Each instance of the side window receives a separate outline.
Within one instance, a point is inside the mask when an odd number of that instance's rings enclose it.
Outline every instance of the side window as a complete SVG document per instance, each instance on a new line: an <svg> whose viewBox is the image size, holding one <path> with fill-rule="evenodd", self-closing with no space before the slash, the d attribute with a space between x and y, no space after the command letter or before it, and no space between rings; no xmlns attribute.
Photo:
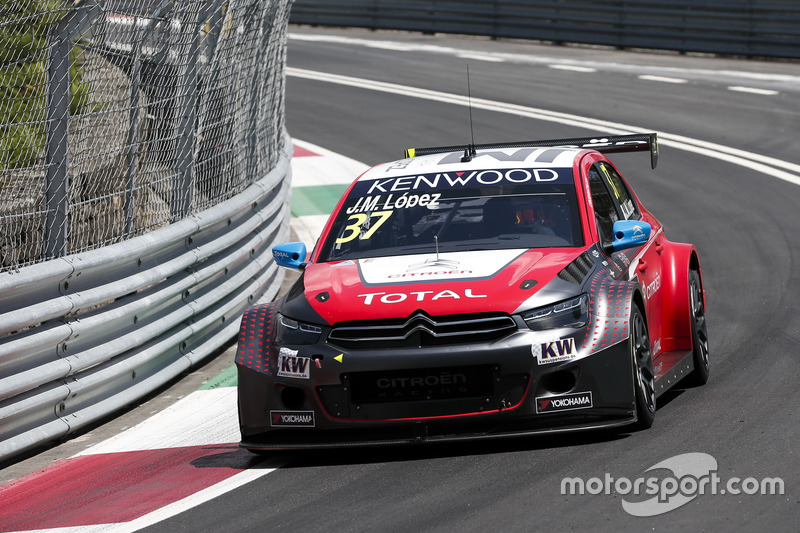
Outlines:
<svg viewBox="0 0 800 533"><path fill-rule="evenodd" d="M600 170L607 181L619 207L621 214L624 219L639 219L641 216L636 205L623 179L612 166L604 162L601 162L596 165Z"/></svg>
<svg viewBox="0 0 800 533"><path fill-rule="evenodd" d="M613 239L613 225L619 218L615 204L609 191L596 165L589 169L588 178L590 190L595 211L596 219L602 242L610 243Z"/></svg>

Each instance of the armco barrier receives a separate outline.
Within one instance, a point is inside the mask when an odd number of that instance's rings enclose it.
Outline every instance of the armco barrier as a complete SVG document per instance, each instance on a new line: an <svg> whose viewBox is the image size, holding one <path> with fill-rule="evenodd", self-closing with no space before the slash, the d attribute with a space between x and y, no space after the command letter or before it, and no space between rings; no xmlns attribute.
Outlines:
<svg viewBox="0 0 800 533"><path fill-rule="evenodd" d="M286 29L292 0L90 0L55 2L16 0L0 7L0 28L5 44L0 49L0 86L8 88L0 132L0 461L64 436L146 396L233 340L243 309L258 298L272 299L283 279L271 258L271 244L288 236L291 143L284 125L284 80Z"/></svg>
<svg viewBox="0 0 800 533"><path fill-rule="evenodd" d="M736 55L800 58L800 3L796 0L628 0L621 1L595 0L316 0L295 0L289 21L298 24L341 26L479 35L501 38L516 38L567 43L579 43L631 48L643 48Z"/></svg>
<svg viewBox="0 0 800 533"><path fill-rule="evenodd" d="M173 224L114 245L33 265L0 275L0 460L71 433L147 395L229 342L236 334L242 310L258 299L272 299L283 277L272 260L271 245L288 237L291 141L286 134L283 152L275 169L237 196Z"/></svg>

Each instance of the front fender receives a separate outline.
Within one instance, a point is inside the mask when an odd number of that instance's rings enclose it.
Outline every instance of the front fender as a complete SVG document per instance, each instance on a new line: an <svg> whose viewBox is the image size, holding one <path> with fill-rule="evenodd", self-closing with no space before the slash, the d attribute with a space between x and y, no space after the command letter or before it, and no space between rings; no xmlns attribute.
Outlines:
<svg viewBox="0 0 800 533"><path fill-rule="evenodd" d="M237 366L269 374L270 370L270 361L272 353L272 342L275 332L274 322L277 311L277 306L275 302L252 306L246 310L241 320L237 350L235 361Z"/></svg>
<svg viewBox="0 0 800 533"><path fill-rule="evenodd" d="M588 291L593 309L591 325L588 329L583 348L588 350L588 354L593 354L626 340L629 336L629 323L634 296L640 289L639 283L612 279L605 271L600 270L593 277L588 287Z"/></svg>

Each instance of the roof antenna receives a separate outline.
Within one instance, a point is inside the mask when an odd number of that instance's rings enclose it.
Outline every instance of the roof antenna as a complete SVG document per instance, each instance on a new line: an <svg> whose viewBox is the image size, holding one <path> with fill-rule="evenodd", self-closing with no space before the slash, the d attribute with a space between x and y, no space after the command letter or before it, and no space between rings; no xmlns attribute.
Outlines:
<svg viewBox="0 0 800 533"><path fill-rule="evenodd" d="M461 162L470 162L472 158L476 153L474 139L474 133L472 113L471 100L471 89L470 84L469 67L467 63L466 70L467 74L468 94L468 103L470 123L471 139L471 143L465 148L464 155L461 159Z"/></svg>
<svg viewBox="0 0 800 533"><path fill-rule="evenodd" d="M438 239L438 235L434 235L435 245L436 257L436 261L440 260L439 259L439 252Z"/></svg>

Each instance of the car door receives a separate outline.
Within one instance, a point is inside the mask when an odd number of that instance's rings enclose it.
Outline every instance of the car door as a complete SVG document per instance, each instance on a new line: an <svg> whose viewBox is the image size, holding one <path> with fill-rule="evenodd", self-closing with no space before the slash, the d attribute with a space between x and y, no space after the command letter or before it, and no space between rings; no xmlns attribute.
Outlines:
<svg viewBox="0 0 800 533"><path fill-rule="evenodd" d="M661 233L658 228L653 228L650 238L643 246L613 253L611 259L621 267L618 271L621 279L636 280L642 285L645 301L645 313L647 317L653 358L661 351L661 318L662 300L661 281L662 277L661 252ZM642 220L642 215L626 183L613 166L604 161L597 161L589 169L587 175L594 208L598 232L601 244L610 244L613 237L613 224L618 220Z"/></svg>

